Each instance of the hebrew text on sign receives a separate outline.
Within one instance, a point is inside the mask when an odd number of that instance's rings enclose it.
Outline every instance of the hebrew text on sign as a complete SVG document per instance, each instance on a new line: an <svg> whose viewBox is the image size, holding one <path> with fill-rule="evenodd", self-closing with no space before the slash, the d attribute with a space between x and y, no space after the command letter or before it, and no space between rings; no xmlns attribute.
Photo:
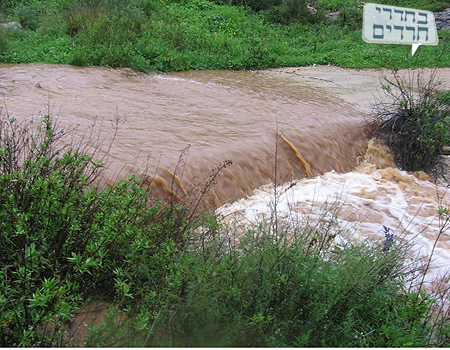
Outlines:
<svg viewBox="0 0 450 350"><path fill-rule="evenodd" d="M362 36L364 41L370 43L398 44L413 45L411 44L432 45L438 45L438 37L433 13L429 11L411 9L379 4L367 3L364 5L363 28Z"/></svg>

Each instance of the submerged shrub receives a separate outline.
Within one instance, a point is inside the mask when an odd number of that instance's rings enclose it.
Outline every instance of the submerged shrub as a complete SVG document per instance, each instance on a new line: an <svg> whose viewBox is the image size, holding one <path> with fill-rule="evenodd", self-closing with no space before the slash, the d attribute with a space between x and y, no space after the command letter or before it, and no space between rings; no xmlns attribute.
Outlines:
<svg viewBox="0 0 450 350"><path fill-rule="evenodd" d="M424 77L424 72L408 72L409 76L403 78L398 71L394 71L392 79L385 78L385 83L381 84L388 97L388 101L383 101L375 105L375 116L369 124L374 131L375 135L385 140L394 155L396 163L404 170L413 171L421 170L432 173L436 173L442 151L442 147L450 143L450 107L449 92L440 90L436 75L437 71L433 70L428 78Z"/></svg>

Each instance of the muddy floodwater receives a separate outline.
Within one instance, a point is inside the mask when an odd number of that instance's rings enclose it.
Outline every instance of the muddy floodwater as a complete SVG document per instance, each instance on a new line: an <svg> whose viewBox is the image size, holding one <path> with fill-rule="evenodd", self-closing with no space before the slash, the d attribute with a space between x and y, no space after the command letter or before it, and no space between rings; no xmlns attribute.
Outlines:
<svg viewBox="0 0 450 350"><path fill-rule="evenodd" d="M62 127L79 125L77 132L79 136L92 129L92 122L97 121L96 128L101 128L102 150L106 153L113 130L110 121L119 116L117 134L110 151L104 183L112 183L114 179L137 172L154 190L155 197L171 194L181 197L197 195L216 168L229 159L233 164L221 171L214 182L207 201L215 207L240 198L262 185L275 181L275 165L277 169L277 182L282 183L297 178L310 177L330 171L345 172L352 170L358 157L364 153L366 141L362 132L363 113L346 102L319 89L288 80L250 72L200 71L161 75L140 75L128 71L103 68L83 68L55 65L22 65L18 66L0 66L0 86L5 110L16 119L37 118L49 113L57 118Z"/></svg>
<svg viewBox="0 0 450 350"><path fill-rule="evenodd" d="M151 188L155 198L173 196L196 201L206 183L212 184L205 202L225 217L237 216L248 222L269 215L274 193L274 184L285 185L278 190L280 215L319 218L325 206L338 202L342 210L337 220L341 226L352 227L352 237L377 237L382 240L385 226L394 232L396 241L414 241L417 260L426 264L433 249L434 255L427 282L442 276L450 269L450 237L446 229L434 250L434 244L442 223L436 215L440 207L450 207L450 196L446 188L437 186L424 174L409 174L396 168L389 153L381 146L374 146L364 137L363 126L371 105L379 95L379 72L347 70L333 67L290 68L260 72L202 71L148 75L106 68L83 68L55 65L2 65L0 69L0 86L2 114L22 120L39 120L44 114L51 114L63 128L78 126L76 134L79 139L88 134L100 157L109 151L101 186L111 184L120 177L136 174ZM438 75L445 89L450 87L450 69L442 69ZM228 165L211 181L211 177L225 161ZM111 148L110 142L116 132Z"/></svg>

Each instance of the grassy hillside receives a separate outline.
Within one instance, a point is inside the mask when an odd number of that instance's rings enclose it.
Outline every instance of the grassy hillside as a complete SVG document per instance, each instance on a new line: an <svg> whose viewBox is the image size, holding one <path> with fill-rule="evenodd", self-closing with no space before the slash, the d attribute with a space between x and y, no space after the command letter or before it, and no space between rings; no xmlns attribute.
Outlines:
<svg viewBox="0 0 450 350"><path fill-rule="evenodd" d="M23 28L15 30L0 28L0 63L25 63L38 62L80 65L108 65L114 67L128 67L141 71L173 71L197 69L247 69L318 64L330 64L345 67L360 68L432 66L450 66L450 31L439 31L440 42L438 47L422 46L412 59L411 46L366 44L361 38L362 14L361 2L356 0L317 0L313 5L317 11L314 15L307 7L305 0L289 0L284 4L279 0L212 0L96 0L84 1L76 0L14 1L2 0L1 5L2 22L19 21ZM390 1L388 4L434 10L450 7L450 1L406 1ZM331 10L341 10L341 16L332 22L324 15Z"/></svg>

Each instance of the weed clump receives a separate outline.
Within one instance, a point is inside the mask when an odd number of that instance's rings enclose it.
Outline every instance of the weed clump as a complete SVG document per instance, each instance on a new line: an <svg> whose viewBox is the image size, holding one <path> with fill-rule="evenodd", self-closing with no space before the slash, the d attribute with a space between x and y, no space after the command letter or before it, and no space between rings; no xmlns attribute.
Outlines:
<svg viewBox="0 0 450 350"><path fill-rule="evenodd" d="M450 91L443 91L439 89L439 83L436 79L437 70L433 70L427 78L423 72L410 71L407 76L401 76L398 71L394 71L392 78L385 78L382 87L389 99L374 105L375 115L369 124L375 135L384 140L393 153L397 165L406 171L417 171L421 170L436 175L442 172L442 167L440 163L443 146L450 144Z"/></svg>

